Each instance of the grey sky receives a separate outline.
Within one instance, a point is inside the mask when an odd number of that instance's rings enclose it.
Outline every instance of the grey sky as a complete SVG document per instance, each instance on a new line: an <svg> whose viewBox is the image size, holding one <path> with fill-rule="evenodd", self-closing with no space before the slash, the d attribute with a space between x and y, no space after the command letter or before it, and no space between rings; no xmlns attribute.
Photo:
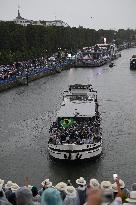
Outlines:
<svg viewBox="0 0 136 205"><path fill-rule="evenodd" d="M20 0L21 9L20 9L22 17L34 20L54 20L55 18L63 20L71 26L78 26L80 25L85 27L97 29L101 28L108 29L112 28L116 29L121 28L136 28L135 20L136 16L135 14L136 10L136 0ZM18 0L0 0L0 20L10 20L14 19L17 15L17 10ZM91 16L93 17L91 20Z"/></svg>

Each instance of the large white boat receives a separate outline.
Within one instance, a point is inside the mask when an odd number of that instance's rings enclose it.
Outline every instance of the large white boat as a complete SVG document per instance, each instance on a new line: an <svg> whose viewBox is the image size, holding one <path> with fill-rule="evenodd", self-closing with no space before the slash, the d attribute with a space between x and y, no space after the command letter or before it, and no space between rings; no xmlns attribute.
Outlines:
<svg viewBox="0 0 136 205"><path fill-rule="evenodd" d="M100 123L101 119L98 110L97 91L93 90L92 85L86 85L77 84L73 85L70 85L68 91L64 91L63 102L59 111L57 115L57 120L53 124L50 129L50 138L48 144L48 148L49 154L52 158L62 160L71 160L69 161L80 160L91 159L100 156L102 149L102 141Z"/></svg>

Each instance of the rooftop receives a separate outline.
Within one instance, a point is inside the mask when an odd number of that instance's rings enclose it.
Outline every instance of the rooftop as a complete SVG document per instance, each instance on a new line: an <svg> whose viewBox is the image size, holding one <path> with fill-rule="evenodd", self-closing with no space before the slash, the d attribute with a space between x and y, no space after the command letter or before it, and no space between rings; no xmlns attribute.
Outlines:
<svg viewBox="0 0 136 205"><path fill-rule="evenodd" d="M71 100L70 95L68 98L67 96L62 104L57 116L60 117L76 117L74 116L79 117L91 117L95 116L95 104L94 100L89 100L91 101L84 99L86 98L80 100L76 100L76 99Z"/></svg>

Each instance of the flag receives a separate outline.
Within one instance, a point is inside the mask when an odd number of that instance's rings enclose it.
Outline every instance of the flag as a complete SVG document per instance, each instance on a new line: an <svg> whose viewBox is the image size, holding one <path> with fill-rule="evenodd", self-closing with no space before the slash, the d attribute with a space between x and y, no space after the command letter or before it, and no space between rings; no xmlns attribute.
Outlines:
<svg viewBox="0 0 136 205"><path fill-rule="evenodd" d="M63 128L68 128L74 124L75 122L73 118L68 118L70 119L67 118L62 120L61 119L60 123Z"/></svg>

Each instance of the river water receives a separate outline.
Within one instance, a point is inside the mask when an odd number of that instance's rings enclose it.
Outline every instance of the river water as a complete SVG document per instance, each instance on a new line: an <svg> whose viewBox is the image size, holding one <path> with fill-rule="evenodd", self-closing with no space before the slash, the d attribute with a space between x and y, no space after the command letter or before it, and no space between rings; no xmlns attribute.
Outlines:
<svg viewBox="0 0 136 205"><path fill-rule="evenodd" d="M100 180L112 180L112 176L115 172L123 179L125 180L128 186L136 179L136 101L136 72L129 69L129 61L132 55L136 53L136 49L131 49L122 51L122 57L115 61L115 67L111 68L107 65L97 68L85 68L71 69L58 74L40 79L29 84L29 86L20 87L9 90L0 94L0 177L6 180L12 180L22 185L26 176L31 180L29 183L39 185L44 178L50 178L55 183L61 181L65 181L70 178L73 183L78 177L83 176L88 180L94 176ZM94 162L83 163L70 165L68 164L59 164L50 160L47 151L48 131L50 124L55 118L57 111L59 108L62 101L62 92L67 89L69 84L74 84L76 83L92 83L95 89L98 90L98 96L100 107L100 111L102 115L103 141L103 153L100 159Z"/></svg>

